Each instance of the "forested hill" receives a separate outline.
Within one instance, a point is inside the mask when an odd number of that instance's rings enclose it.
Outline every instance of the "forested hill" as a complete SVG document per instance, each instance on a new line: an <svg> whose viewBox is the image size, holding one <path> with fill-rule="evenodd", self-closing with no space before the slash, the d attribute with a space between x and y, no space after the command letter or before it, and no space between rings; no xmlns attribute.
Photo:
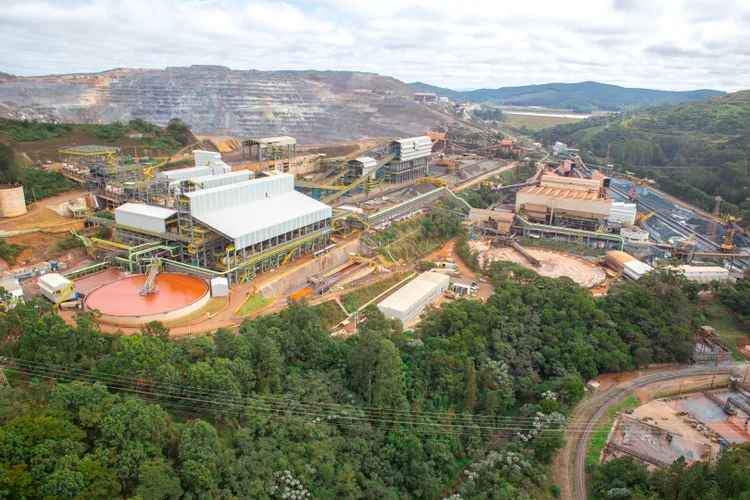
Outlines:
<svg viewBox="0 0 750 500"><path fill-rule="evenodd" d="M480 89L472 91L460 92L442 88L419 82L412 83L411 85L425 90L449 96L453 100L502 105L535 106L570 109L579 113L588 113L599 110L610 111L623 111L628 109L641 108L692 101L723 95L724 92L712 90L701 90L678 92L633 88L588 81L579 83L554 83L513 87L503 87L495 89Z"/></svg>
<svg viewBox="0 0 750 500"><path fill-rule="evenodd" d="M576 123L557 126L537 132L535 138L548 146L559 140L580 148L588 160L593 160L588 153L604 159L609 145L611 158L615 164L626 169L635 170L656 180L662 189L711 211L716 196L723 196L722 212L737 214L747 221L750 216L750 203L746 202L747 192L743 187L750 186L750 177L748 173L750 153L750 91L741 91L695 102L657 107L624 114L587 119ZM636 167L682 165L706 166L712 169L663 172Z"/></svg>

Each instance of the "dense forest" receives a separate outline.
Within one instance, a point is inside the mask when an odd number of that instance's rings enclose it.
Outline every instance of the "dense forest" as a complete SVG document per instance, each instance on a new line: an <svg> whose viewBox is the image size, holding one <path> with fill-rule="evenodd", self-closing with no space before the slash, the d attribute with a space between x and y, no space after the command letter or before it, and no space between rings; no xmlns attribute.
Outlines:
<svg viewBox="0 0 750 500"><path fill-rule="evenodd" d="M572 124L561 125L537 132L534 137L547 145L562 141L580 148L586 160L590 153L597 158L605 157L609 145L611 158L621 170L632 170L641 176L655 179L659 188L709 211L713 209L716 195L723 198L722 213L737 215L743 218L746 225L750 219L750 204L746 200L750 184L750 91L744 91L673 106L663 106L626 114L593 118ZM688 166L702 166L707 168L663 171L647 167L665 165Z"/></svg>
<svg viewBox="0 0 750 500"><path fill-rule="evenodd" d="M33 300L0 317L1 352L12 361L5 370L13 389L0 399L0 493L5 498L357 498L368 499L433 498L525 499L550 497L560 489L549 486L544 467L559 446L566 415L584 393L584 381L602 372L673 360L687 361L694 347L691 332L695 308L683 279L668 273L657 273L644 284L617 284L606 299L596 299L569 279L545 279L529 269L507 263L493 263L487 271L497 291L487 302L460 300L431 311L414 331L404 332L399 322L388 320L374 307L367 310L357 335L347 339L329 337L317 316L303 303L293 303L284 311L245 321L237 334L223 329L213 334L169 339L167 329L157 323L144 327L140 335L124 336L101 333L90 312L77 315L77 326L67 325L43 300Z"/></svg>

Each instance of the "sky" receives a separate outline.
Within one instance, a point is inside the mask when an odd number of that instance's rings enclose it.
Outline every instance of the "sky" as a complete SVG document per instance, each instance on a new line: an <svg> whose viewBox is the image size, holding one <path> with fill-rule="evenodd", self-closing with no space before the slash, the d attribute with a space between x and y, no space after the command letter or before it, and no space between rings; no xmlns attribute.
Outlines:
<svg viewBox="0 0 750 500"><path fill-rule="evenodd" d="M303 69L367 71L392 76L406 82L420 81L450 88L492 88L559 81L574 82L591 80L625 86L671 90L713 89L731 91L750 87L750 0L455 0L325 0L321 1L143 0L0 0L0 71L23 76L101 71L118 67L160 68L198 64L218 65L236 69Z"/></svg>

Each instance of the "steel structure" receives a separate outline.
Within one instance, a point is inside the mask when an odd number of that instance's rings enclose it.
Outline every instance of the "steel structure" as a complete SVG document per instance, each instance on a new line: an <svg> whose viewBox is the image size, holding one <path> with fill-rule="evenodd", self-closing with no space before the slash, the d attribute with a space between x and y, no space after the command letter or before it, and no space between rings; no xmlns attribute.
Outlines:
<svg viewBox="0 0 750 500"><path fill-rule="evenodd" d="M241 145L241 157L243 161L252 161L257 162L259 172L273 169L281 172L288 173L297 160L296 145L296 139L286 136L278 136L280 137L260 138L251 138L242 140Z"/></svg>
<svg viewBox="0 0 750 500"><path fill-rule="evenodd" d="M321 183L303 180L294 183L297 189L327 203L332 203L344 196L374 189L385 183L394 184L417 180L429 174L429 158L432 153L432 143L429 137L423 136L405 139L390 139L379 142L363 151L361 156L350 159L344 164L339 162L332 165L338 170L334 177L325 180Z"/></svg>

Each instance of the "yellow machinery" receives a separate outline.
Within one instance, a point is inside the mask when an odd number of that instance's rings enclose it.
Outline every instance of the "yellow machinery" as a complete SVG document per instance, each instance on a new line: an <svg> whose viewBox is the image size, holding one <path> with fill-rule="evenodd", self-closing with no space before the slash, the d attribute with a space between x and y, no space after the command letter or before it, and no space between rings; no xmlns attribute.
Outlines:
<svg viewBox="0 0 750 500"><path fill-rule="evenodd" d="M145 169L144 170L144 174L145 178L149 181L153 180L154 176L154 172L152 171L157 167L153 166L150 166Z"/></svg>
<svg viewBox="0 0 750 500"><path fill-rule="evenodd" d="M449 173L455 173L459 168L458 162L454 159L446 156L441 156L435 163L435 165L440 166L444 166L448 168Z"/></svg>
<svg viewBox="0 0 750 500"><path fill-rule="evenodd" d="M420 183L428 182L441 187L445 187L447 184L443 179L425 177L418 179L415 183L415 185L422 184Z"/></svg>
<svg viewBox="0 0 750 500"><path fill-rule="evenodd" d="M360 255L361 254L352 254L354 255L350 255L350 262L355 263L360 262L365 264L369 267L374 267L376 263L374 259L370 259Z"/></svg>
<svg viewBox="0 0 750 500"><path fill-rule="evenodd" d="M643 229L645 229L644 225L645 221L646 221L655 215L656 215L656 214L655 210L648 214L638 213L637 213L634 224L639 227Z"/></svg>
<svg viewBox="0 0 750 500"><path fill-rule="evenodd" d="M631 172L627 172L627 178L632 181L632 185L628 194L628 198L629 202L633 203L637 202L638 198L636 191L636 187L639 185L647 187L656 183L650 179L645 179L637 177Z"/></svg>
<svg viewBox="0 0 750 500"><path fill-rule="evenodd" d="M724 224L727 229L727 231L723 238L721 249L721 253L734 253L736 249L736 244L734 244L734 236L736 232L736 227L738 222L742 220L741 218L737 218L733 216L726 216Z"/></svg>

